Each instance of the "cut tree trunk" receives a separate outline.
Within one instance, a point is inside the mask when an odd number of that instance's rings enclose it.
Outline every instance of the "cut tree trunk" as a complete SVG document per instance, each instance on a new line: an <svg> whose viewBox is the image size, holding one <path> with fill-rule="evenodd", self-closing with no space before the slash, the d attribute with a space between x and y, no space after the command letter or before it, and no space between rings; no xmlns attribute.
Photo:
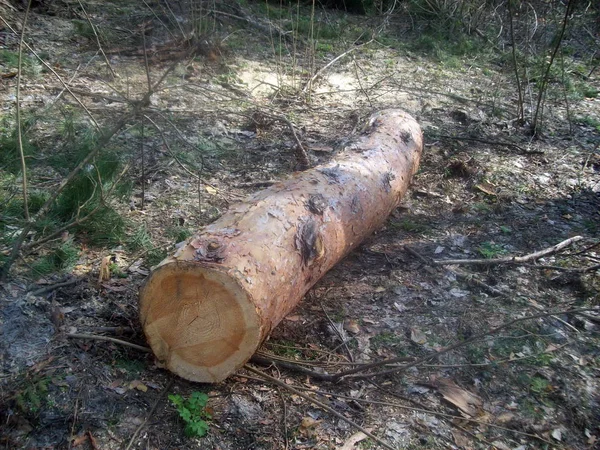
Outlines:
<svg viewBox="0 0 600 450"><path fill-rule="evenodd" d="M421 129L413 118L400 110L385 110L372 116L360 136L331 162L294 175L290 179L276 184L231 207L229 211L195 236L180 244L175 254L165 259L150 275L140 292L140 317L147 339L157 358L169 369L183 378L201 382L218 382L235 372L251 357L273 328L295 307L302 297L325 273L382 224L399 203L418 167L423 145Z"/></svg>

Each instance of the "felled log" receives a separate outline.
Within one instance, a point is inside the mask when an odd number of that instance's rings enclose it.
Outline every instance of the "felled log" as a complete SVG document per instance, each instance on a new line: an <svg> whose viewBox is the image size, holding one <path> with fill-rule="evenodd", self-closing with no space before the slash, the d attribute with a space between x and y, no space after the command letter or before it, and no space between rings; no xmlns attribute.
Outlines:
<svg viewBox="0 0 600 450"><path fill-rule="evenodd" d="M163 260L146 281L140 292L140 317L148 342L158 359L169 369L183 378L201 382L219 382L237 370L250 358L270 332L297 304L308 290L333 266L382 224L398 204L418 167L423 144L421 129L413 118L400 110L385 110L372 116L360 136L331 162L297 174L260 192L233 206L219 219L179 246L175 254Z"/></svg>

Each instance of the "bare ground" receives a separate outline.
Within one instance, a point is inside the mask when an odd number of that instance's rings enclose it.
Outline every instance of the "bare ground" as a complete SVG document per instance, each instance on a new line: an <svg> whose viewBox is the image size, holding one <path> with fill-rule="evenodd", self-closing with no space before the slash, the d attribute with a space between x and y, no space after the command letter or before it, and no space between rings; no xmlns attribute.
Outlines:
<svg viewBox="0 0 600 450"><path fill-rule="evenodd" d="M142 211L139 160L133 162L137 182L130 200L117 206L131 222L147 228L155 241L171 250L174 241L166 231L182 224L196 230L220 215L230 203L296 170L292 139L285 123L254 114L261 109L292 118L315 164L332 158L372 111L395 106L411 112L423 126L426 142L421 168L408 195L382 228L327 274L306 296L296 310L279 325L261 350L272 357L334 374L351 364L402 356L408 364L462 341L467 344L397 373L330 383L275 365L261 369L321 401L396 448L594 448L600 435L598 310L598 271L578 272L539 267L577 268L598 264L600 229L600 136L595 128L568 120L567 115L600 117L599 99L590 97L571 104L568 112L559 97L548 100L544 137L535 140L513 123L515 91L511 73L496 66L482 67L476 56L462 58L460 66L450 68L429 57L376 42L364 46L326 71L309 96L296 94L306 80L292 74L293 60L276 58L261 32L230 22L224 31L243 36L244 45L226 42L217 57L207 52L186 65L179 63L152 97L147 114L162 128L148 133L145 197ZM243 370L219 385L198 385L178 378L158 367L150 354L112 342L67 338L68 333L104 334L145 346L137 315L137 291L150 269L142 256L123 248L86 247L68 279L75 283L40 293L31 292L65 279L50 276L34 285L18 270L1 295L2 357L0 442L6 448L67 448L330 449L383 448L347 423L284 388L277 387ZM33 13L26 36L70 85L93 116L104 124L121 115L126 103L120 95L139 98L147 88L143 57L130 40L108 58L119 78L111 78L94 42L73 32L73 20L63 11L57 17ZM209 393L210 431L205 438L188 438L167 394L189 395L195 390ZM529 254L575 236L584 238L560 253L519 265L432 265L431 259L465 259ZM23 110L46 108L63 88L49 72L23 79ZM205 150L200 182L174 154L187 148L180 137ZM3 114L13 114L15 78L6 78L0 89ZM111 255L125 275L98 282L101 259ZM156 81L178 58L150 59L150 76ZM38 125L37 135L52 146L51 119ZM96 10L94 20L110 22L119 30L124 24ZM526 316L538 316L486 334L494 328ZM337 55L324 53L315 61L319 68ZM15 39L4 29L5 48L15 49ZM119 138L138 146L139 140L124 130ZM564 312L577 308L592 308L583 315ZM64 93L60 101L76 104Z"/></svg>

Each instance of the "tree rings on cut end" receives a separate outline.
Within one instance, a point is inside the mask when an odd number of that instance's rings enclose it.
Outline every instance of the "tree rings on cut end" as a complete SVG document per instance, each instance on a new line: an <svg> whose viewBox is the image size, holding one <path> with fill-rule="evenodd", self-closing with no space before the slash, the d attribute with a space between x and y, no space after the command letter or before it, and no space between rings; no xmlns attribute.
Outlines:
<svg viewBox="0 0 600 450"><path fill-rule="evenodd" d="M157 358L170 370L186 379L199 382L219 382L239 368L253 355L261 342L260 319L253 304L236 279L227 271L218 267L201 266L193 262L178 261L165 264L156 269L140 291L140 311L142 324L148 341Z"/></svg>

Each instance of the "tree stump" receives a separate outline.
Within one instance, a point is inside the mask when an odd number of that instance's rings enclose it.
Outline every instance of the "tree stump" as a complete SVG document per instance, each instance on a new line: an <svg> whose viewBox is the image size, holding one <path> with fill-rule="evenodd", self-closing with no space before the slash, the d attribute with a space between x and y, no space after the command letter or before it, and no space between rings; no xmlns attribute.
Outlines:
<svg viewBox="0 0 600 450"><path fill-rule="evenodd" d="M275 326L291 311L304 295L325 273L382 224L399 203L418 167L423 145L421 128L413 118L400 110L385 110L373 115L360 135L331 162L300 173L255 194L235 205L219 219L188 240L178 245L177 251L158 265L152 272L140 291L140 317L148 342L158 359L171 371L186 379L201 382L218 382L235 372L250 358Z"/></svg>

